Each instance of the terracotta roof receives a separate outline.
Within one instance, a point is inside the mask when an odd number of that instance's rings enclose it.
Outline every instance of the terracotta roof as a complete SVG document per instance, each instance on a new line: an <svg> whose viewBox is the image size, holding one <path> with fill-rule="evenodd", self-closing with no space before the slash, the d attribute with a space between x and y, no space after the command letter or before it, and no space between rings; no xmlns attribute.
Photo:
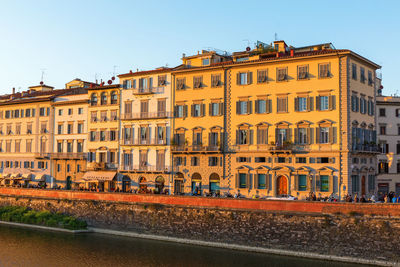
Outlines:
<svg viewBox="0 0 400 267"><path fill-rule="evenodd" d="M247 64L264 62L277 60L297 58L311 56L327 55L331 54L344 53L349 53L366 61L378 68L381 67L377 64L347 49L336 50L332 49L326 49L324 50L310 51L294 53L294 56L290 56L290 52L286 53L279 53L279 57L275 57L277 53L272 53L260 54L261 59L238 62L231 61L223 62L213 63L208 66L200 66L192 67L194 66L188 67L184 66L181 68L177 68L173 71L184 70L194 70L221 66L242 65Z"/></svg>
<svg viewBox="0 0 400 267"><path fill-rule="evenodd" d="M97 86L90 88L86 88L89 90L97 90L106 89L119 88L122 86L119 84L113 84L109 85Z"/></svg>
<svg viewBox="0 0 400 267"><path fill-rule="evenodd" d="M175 68L159 68L161 69L156 69L144 71L132 72L127 73L118 75L119 78L122 78L135 76L151 74L160 73L169 72Z"/></svg>

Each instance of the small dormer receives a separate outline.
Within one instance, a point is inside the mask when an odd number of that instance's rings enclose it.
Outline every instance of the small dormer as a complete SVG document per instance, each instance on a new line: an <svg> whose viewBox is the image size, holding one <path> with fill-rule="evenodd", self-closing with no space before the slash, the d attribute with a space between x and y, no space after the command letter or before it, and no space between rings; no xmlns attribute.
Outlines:
<svg viewBox="0 0 400 267"><path fill-rule="evenodd" d="M229 56L221 55L214 51L212 51L202 50L201 53L198 51L197 55L190 56L186 56L184 53L182 57L182 62L187 68L194 67L208 66L214 63L224 62L232 59Z"/></svg>
<svg viewBox="0 0 400 267"><path fill-rule="evenodd" d="M286 41L281 40L279 41L274 41L274 49L278 52L285 52L287 51L287 47L288 47L285 42Z"/></svg>
<svg viewBox="0 0 400 267"><path fill-rule="evenodd" d="M42 82L40 83L42 84L35 86L33 86L29 87L29 90L32 91L51 91L55 88L54 87L46 85Z"/></svg>

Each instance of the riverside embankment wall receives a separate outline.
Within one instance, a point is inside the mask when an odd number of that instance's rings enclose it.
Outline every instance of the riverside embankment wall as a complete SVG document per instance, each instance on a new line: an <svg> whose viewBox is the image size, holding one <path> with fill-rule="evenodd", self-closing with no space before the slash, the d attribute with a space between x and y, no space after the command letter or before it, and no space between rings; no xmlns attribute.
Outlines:
<svg viewBox="0 0 400 267"><path fill-rule="evenodd" d="M139 233L242 245L316 253L326 255L347 256L368 259L400 262L400 205L392 204L364 204L287 201L277 201L207 198L172 196L120 194L116 193L92 193L76 191L63 191L7 188L0 188L0 205L18 205L70 214L86 220L90 226Z"/></svg>

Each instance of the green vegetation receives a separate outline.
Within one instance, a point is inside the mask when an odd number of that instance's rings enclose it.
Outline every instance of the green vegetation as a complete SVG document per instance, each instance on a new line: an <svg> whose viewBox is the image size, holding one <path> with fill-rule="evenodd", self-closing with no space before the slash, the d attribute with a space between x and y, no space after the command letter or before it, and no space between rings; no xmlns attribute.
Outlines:
<svg viewBox="0 0 400 267"><path fill-rule="evenodd" d="M48 211L36 211L25 207L11 206L6 206L4 207L0 207L0 220L9 222L13 222L45 226L52 227L62 228L72 230L80 230L88 228L86 222L73 217L69 216L59 213L52 213Z"/></svg>

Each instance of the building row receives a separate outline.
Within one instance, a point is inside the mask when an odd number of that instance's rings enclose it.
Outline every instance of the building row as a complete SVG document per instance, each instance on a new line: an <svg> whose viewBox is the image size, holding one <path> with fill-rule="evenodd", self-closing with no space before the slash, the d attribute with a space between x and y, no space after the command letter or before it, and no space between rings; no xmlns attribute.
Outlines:
<svg viewBox="0 0 400 267"><path fill-rule="evenodd" d="M165 67L147 71L129 72L118 76L120 82L114 85L111 79L108 85L85 82L78 79L66 84L65 89L58 90L42 84L24 92L0 96L0 162L5 183L21 180L31 184L45 182L52 187L59 186L68 189L76 186L108 191L118 190L127 191L134 189L144 192L183 194L190 193L195 195L235 193L250 196L272 196L290 194L303 199L313 192L322 197L334 196L342 198L346 194L372 195L378 191L377 176L382 161L376 133L378 128L375 110L380 80L375 73L380 66L350 50L333 48L329 43L297 48L288 45L282 40L269 45L258 43L256 48L230 54L204 50L192 56L183 55L181 65L173 68Z"/></svg>

